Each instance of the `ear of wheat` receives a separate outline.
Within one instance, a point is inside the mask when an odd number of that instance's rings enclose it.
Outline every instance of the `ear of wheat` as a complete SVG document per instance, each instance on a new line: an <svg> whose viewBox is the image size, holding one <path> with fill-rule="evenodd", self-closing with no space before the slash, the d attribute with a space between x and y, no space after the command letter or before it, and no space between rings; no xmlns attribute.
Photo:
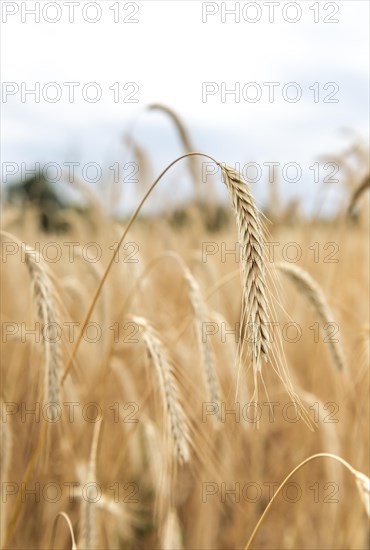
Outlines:
<svg viewBox="0 0 370 550"><path fill-rule="evenodd" d="M159 110L169 116L175 125L181 140L185 153L189 153L195 150L192 144L189 134L182 121L175 111L165 105L159 104L152 104L147 107L148 110ZM192 156L188 157L189 167L190 170L195 192L199 195L198 175L197 164L196 159Z"/></svg>
<svg viewBox="0 0 370 550"><path fill-rule="evenodd" d="M203 336L203 324L206 320L205 307L201 290L197 281L192 273L180 256L174 252L170 251L161 256L161 258L165 257L172 258L180 267L188 289L189 298L193 312L196 332L199 345L202 357L202 365L204 369L209 400L214 403L218 403L220 399L220 395L219 384L211 350L209 343Z"/></svg>
<svg viewBox="0 0 370 550"><path fill-rule="evenodd" d="M275 264L275 267L287 276L295 284L297 288L303 292L314 308L324 328L327 323L332 323L334 318L333 314L328 303L325 295L322 289L309 273L300 267L289 263L280 262ZM328 341L333 361L338 370L343 370L345 366L345 360L343 351L339 341L334 341L330 338Z"/></svg>
<svg viewBox="0 0 370 550"><path fill-rule="evenodd" d="M130 138L125 138L124 141L132 150L133 155L136 160L137 165L137 169L140 175L139 184L141 188L145 187L146 182L148 181L151 170L150 160L144 149L135 140L133 136L130 136Z"/></svg>
<svg viewBox="0 0 370 550"><path fill-rule="evenodd" d="M266 267L264 255L264 247L263 228L261 217L247 183L242 179L240 174L230 167L226 166L221 166L224 174L225 180L234 208L243 256L242 268L243 278L243 296L240 335L242 344L247 340L248 328L253 330L252 357L255 371L261 371L261 359L268 360L270 344L268 325L269 325L269 312L268 293L266 277Z"/></svg>
<svg viewBox="0 0 370 550"><path fill-rule="evenodd" d="M38 316L44 333L46 328L53 326L58 330L61 327L59 310L56 299L56 291L51 274L45 263L37 252L26 246L22 242L22 248L24 256L24 260L32 281L33 293L38 312ZM44 388L44 399L49 403L57 404L59 400L62 360L61 342L59 336L52 338L43 333L43 349L45 361ZM53 407L52 414L54 416L58 413Z"/></svg>
<svg viewBox="0 0 370 550"><path fill-rule="evenodd" d="M173 442L175 453L180 463L184 463L188 462L190 456L189 447L189 433L185 414L181 403L177 384L171 364L164 347L162 343L147 320L141 317L135 316L130 319L141 329L142 339L149 353L154 368L163 406L165 418L168 428L170 438Z"/></svg>
<svg viewBox="0 0 370 550"><path fill-rule="evenodd" d="M172 473L170 466L171 458L166 448L162 443L162 439L159 426L149 418L143 417L143 428L147 466L151 474L152 484L154 495L153 517L158 525L161 526L165 523L168 511L173 506L172 502L174 497L174 487Z"/></svg>
<svg viewBox="0 0 370 550"><path fill-rule="evenodd" d="M192 306L194 314L196 326L196 330L199 344L202 355L202 361L205 372L208 395L211 402L218 403L220 399L219 385L211 350L207 339L204 339L202 330L203 324L206 320L203 302L199 286L196 280L190 270L186 268L184 272L184 277L189 289L189 296Z"/></svg>
<svg viewBox="0 0 370 550"><path fill-rule="evenodd" d="M261 356L267 360L270 343L268 325L268 310L267 289L263 248L263 228L260 215L248 185L234 169L219 163L212 157L203 153L191 152L175 159L161 173L148 189L127 224L117 244L100 282L96 290L77 338L62 378L62 384L72 366L73 362L82 338L83 332L87 324L120 248L128 232L138 216L143 205L153 190L165 174L177 163L185 158L199 156L210 160L220 167L225 178L225 182L228 188L235 211L241 244L245 255L242 267L244 278L241 330L241 338L242 342L241 355L243 355L243 342L247 337L248 325L253 328L254 336L252 350L252 354L255 377L261 369Z"/></svg>

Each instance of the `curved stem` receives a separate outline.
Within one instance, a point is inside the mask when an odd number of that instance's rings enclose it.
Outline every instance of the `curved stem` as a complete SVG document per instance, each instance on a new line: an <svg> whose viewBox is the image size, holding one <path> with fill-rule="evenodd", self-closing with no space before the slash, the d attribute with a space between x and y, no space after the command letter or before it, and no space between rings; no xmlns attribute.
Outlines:
<svg viewBox="0 0 370 550"><path fill-rule="evenodd" d="M85 329L89 321L98 298L119 250L129 230L136 219L143 205L148 197L161 179L171 167L181 160L191 156L201 156L209 159L217 165L221 165L213 158L209 155L197 152L190 152L179 157L169 164L162 172L150 187L144 195L138 206L129 220L115 249L101 280L97 288L83 323L76 340L66 367L62 377L61 383L63 384L67 375L71 368Z"/></svg>
<svg viewBox="0 0 370 550"><path fill-rule="evenodd" d="M330 458L335 460L339 462L349 470L352 474L356 475L356 470L346 461L340 457L336 455L329 453L318 453L309 457L303 461L290 472L283 481L278 488L276 492L271 499L267 505L264 511L258 521L246 545L244 550L249 550L254 539L268 511L279 494L282 490L284 486L294 474L306 464L311 461L318 458Z"/></svg>
<svg viewBox="0 0 370 550"><path fill-rule="evenodd" d="M52 535L50 547L52 550L54 546L56 531L57 524L60 517L63 517L66 522L68 526L71 538L72 545L71 549L76 550L77 548L74 535L72 524L70 519L68 515L64 512L59 512L56 517L54 521Z"/></svg>

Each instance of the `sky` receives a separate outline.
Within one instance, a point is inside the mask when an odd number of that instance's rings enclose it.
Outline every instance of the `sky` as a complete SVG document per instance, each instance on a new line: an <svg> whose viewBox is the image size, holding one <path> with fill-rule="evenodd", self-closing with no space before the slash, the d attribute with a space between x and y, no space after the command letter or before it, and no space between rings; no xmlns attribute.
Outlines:
<svg viewBox="0 0 370 550"><path fill-rule="evenodd" d="M266 200L267 163L275 162L283 197L305 196L310 205L327 172L320 168L320 181L315 181L312 165L323 155L339 154L355 140L368 141L369 97L369 5L367 1L339 0L332 2L304 0L299 2L221 2L141 0L134 2L104 0L100 2L76 1L28 1L2 2L1 64L2 68L2 181L10 182L38 162L51 163L78 162L77 170L81 176L85 165L94 162L102 168L102 181L112 174L108 166L133 160L132 152L124 148L123 137L130 134L149 157L153 177L183 151L171 121L161 112L147 111L146 106L152 103L165 104L178 113L188 130L195 149L212 155L221 161L245 167L260 201ZM186 196L191 189L181 167L174 170L178 196ZM138 197L134 187L126 183L123 209L131 209ZM300 166L302 174L298 181L283 168L290 163ZM97 187L104 200L105 187L99 182ZM36 89L36 95L26 91Z"/></svg>

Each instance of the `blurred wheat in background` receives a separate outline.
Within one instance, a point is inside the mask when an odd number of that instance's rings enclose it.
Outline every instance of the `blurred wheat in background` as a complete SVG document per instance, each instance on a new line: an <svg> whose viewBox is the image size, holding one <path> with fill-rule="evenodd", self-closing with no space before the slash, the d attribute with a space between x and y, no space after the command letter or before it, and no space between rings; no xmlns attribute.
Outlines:
<svg viewBox="0 0 370 550"><path fill-rule="evenodd" d="M243 548L281 481L300 463L315 453L331 453L346 461L347 467L327 458L312 460L297 470L273 501L251 542L253 548L360 549L368 548L369 383L369 236L368 157L360 146L358 169L342 180L343 204L332 216L321 216L319 211L304 215L300 204L280 204L277 185L271 184L268 208L257 209L253 188L237 171L216 159L217 175L202 182L202 164L207 156L191 155L192 143L179 117L165 106L151 105L170 114L181 136L185 157L175 163L192 176L196 198L180 208L166 208L167 191L161 194L162 180L171 179L170 169L157 181L145 152L126 140L127 155L134 155L139 167L141 195L149 191L148 181L156 182L147 201L162 199L162 214L143 215L140 210L130 220L114 217L83 182L73 182L86 202L75 205L63 203L42 177L10 188L2 216L1 308L2 334L2 435L1 468L2 487L1 534L2 548L121 548L144 549L163 548L224 549ZM232 203L219 203L211 196L215 177L225 182ZM303 253L294 263L282 252L293 242ZM111 195L117 203L120 189L112 188ZM223 247L234 254L215 253ZM278 243L270 255L268 243Z"/></svg>

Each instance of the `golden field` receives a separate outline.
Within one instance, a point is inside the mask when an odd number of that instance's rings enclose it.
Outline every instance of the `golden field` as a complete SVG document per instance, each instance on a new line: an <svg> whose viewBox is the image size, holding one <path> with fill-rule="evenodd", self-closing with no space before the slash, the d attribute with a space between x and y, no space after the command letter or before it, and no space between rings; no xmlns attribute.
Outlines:
<svg viewBox="0 0 370 550"><path fill-rule="evenodd" d="M354 179L342 181L344 200L339 212L326 220L318 215L304 216L299 206L275 209L273 197L267 213L269 221L256 211L249 212L242 181L235 182L235 203L225 203L220 220L209 226L216 215L216 205L206 198L199 209L194 202L174 215L140 216L132 223L108 272L107 268L128 220L112 220L96 198L89 196L87 213L60 211L70 227L64 232L42 232L36 207L4 206L2 219L1 308L2 334L1 380L2 384L2 488L1 539L3 548L68 548L151 549L156 548L243 549L270 499L286 476L305 459L317 453L331 453L347 461L354 471L328 456L310 460L282 486L264 517L250 547L264 549L368 549L368 483L355 472L369 475L369 216L367 191L358 198L355 217L347 214L349 203L364 174L358 173ZM311 297L278 268L283 263L303 268L321 288L331 318L324 320ZM268 340L268 352L256 351L255 342L243 330L260 306L259 291L269 305L263 314L274 324ZM172 195L169 184L161 194L161 180L148 199L166 204L166 195ZM255 250L254 234L263 236L263 253ZM98 294L94 294L105 273L106 278ZM32 256L25 245L41 253ZM86 318L95 295L97 301ZM253 270L247 265L252 253ZM185 158L179 166L187 170Z"/></svg>

